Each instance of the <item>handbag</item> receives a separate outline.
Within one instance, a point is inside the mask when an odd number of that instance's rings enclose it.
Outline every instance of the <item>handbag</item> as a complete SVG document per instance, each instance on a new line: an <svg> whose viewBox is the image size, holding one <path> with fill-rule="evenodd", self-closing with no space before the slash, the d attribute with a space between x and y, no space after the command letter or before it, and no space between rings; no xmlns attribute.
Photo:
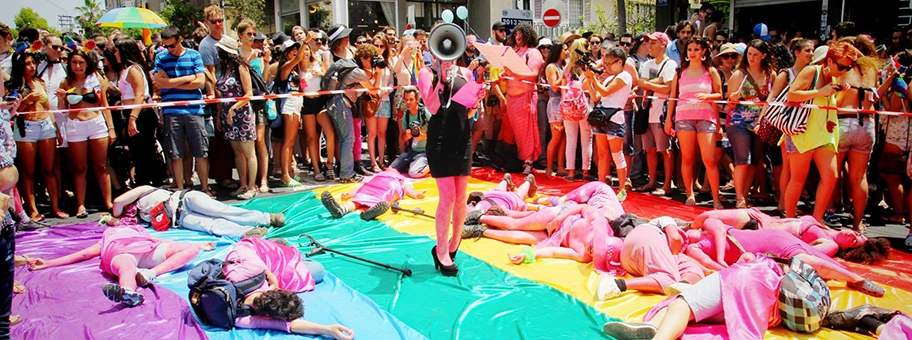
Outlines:
<svg viewBox="0 0 912 340"><path fill-rule="evenodd" d="M357 99L357 109L361 114L362 118L371 118L375 116L378 109L381 103L380 97L367 93L362 93Z"/></svg>
<svg viewBox="0 0 912 340"><path fill-rule="evenodd" d="M912 121L909 121L909 134L907 132L906 151L899 154L882 153L879 158L878 163L878 171L882 174L901 176L906 174L910 144L910 134L912 134ZM889 126L893 117L889 117L886 130L889 131Z"/></svg>
<svg viewBox="0 0 912 340"><path fill-rule="evenodd" d="M587 115L588 107L588 98L582 89L582 82L578 80L570 80L568 83L568 89L563 90L559 107L564 120L573 121L579 121L585 119ZM566 74L569 80L571 72L567 72Z"/></svg>
<svg viewBox="0 0 912 340"><path fill-rule="evenodd" d="M653 93L647 90L644 94L647 98L643 98L642 105L635 113L634 124L633 130L635 134L644 134L648 132L649 126L649 114L650 108L652 104L652 99L648 97ZM661 64L658 74L660 76L667 62L667 60Z"/></svg>
<svg viewBox="0 0 912 340"><path fill-rule="evenodd" d="M774 127L786 134L791 135L799 135L804 133L807 129L808 119L811 109L803 105L798 107L781 105L776 105L769 108L764 118ZM791 85L789 85L775 98L774 102L783 103L787 102L787 98ZM809 89L815 89L820 71L819 66L815 73L814 79ZM809 99L801 104L811 104L814 99Z"/></svg>
<svg viewBox="0 0 912 340"><path fill-rule="evenodd" d="M593 127L602 128L607 127L609 123L611 118L616 114L622 110L615 108L596 107L588 114L587 119L588 123Z"/></svg>

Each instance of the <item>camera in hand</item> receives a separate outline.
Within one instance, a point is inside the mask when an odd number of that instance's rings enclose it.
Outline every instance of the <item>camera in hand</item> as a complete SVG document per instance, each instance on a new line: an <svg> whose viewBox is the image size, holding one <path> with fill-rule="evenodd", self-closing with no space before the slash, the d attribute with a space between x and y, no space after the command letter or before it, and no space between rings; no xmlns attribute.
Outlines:
<svg viewBox="0 0 912 340"><path fill-rule="evenodd" d="M587 52L577 49L576 48L576 52L581 55L581 59L577 60L576 65L577 66L583 69L588 69L592 71L597 74L601 75L604 71L596 66L595 67L596 63Z"/></svg>
<svg viewBox="0 0 912 340"><path fill-rule="evenodd" d="M388 65L387 61L380 56L373 56L371 60L371 66L374 68L386 68L389 66Z"/></svg>
<svg viewBox="0 0 912 340"><path fill-rule="evenodd" d="M420 123L416 121L417 122L410 122L409 127L412 137L418 137L421 133L421 127Z"/></svg>
<svg viewBox="0 0 912 340"><path fill-rule="evenodd" d="M8 94L8 96L4 99L7 101L15 101L18 96L19 96L19 92L14 90L12 92Z"/></svg>

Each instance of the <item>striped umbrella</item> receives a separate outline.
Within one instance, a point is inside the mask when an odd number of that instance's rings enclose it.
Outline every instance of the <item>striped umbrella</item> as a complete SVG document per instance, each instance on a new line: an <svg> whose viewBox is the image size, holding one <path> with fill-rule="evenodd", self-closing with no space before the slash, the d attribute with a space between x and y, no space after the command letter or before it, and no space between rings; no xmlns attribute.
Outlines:
<svg viewBox="0 0 912 340"><path fill-rule="evenodd" d="M104 27L129 28L161 28L167 26L167 23L163 20L155 13L147 9L134 7L122 7L113 9L104 14L96 23L97 26Z"/></svg>

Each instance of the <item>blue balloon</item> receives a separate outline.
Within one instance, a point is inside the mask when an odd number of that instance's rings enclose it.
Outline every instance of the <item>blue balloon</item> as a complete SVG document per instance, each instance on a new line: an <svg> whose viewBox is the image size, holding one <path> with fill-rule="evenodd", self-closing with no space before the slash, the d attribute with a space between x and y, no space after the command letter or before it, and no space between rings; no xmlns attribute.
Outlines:
<svg viewBox="0 0 912 340"><path fill-rule="evenodd" d="M446 10L445 10L441 13L441 17L445 23L452 23L454 19L454 15L452 11L448 9Z"/></svg>
<svg viewBox="0 0 912 340"><path fill-rule="evenodd" d="M459 6L456 10L456 16L462 20L466 20L469 14L468 9L464 6Z"/></svg>

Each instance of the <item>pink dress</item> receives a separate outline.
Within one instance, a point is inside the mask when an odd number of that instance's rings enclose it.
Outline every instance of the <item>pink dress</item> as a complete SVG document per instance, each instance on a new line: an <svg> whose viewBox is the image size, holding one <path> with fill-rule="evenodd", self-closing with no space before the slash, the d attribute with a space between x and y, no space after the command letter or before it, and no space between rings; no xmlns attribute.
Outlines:
<svg viewBox="0 0 912 340"><path fill-rule="evenodd" d="M697 99L696 95L700 93L708 94L712 92L712 80L709 71L704 71L702 75L698 77L689 77L690 70L684 70L679 78L678 83L679 88L678 97L683 100L677 102L675 112L675 121L698 120L715 122L717 117L717 109L712 103L700 102L688 102L687 99Z"/></svg>
<svg viewBox="0 0 912 340"><path fill-rule="evenodd" d="M820 239L835 241L833 237L828 233L826 231L816 219L811 216L800 216L801 223L799 230L799 235L802 241L810 244Z"/></svg>
<svg viewBox="0 0 912 340"><path fill-rule="evenodd" d="M567 201L572 201L581 204L586 204L595 208L602 210L608 219L612 220L617 218L624 214L624 210L611 186L603 182L594 181L585 184L565 195ZM606 207L611 209L602 209Z"/></svg>
<svg viewBox="0 0 912 340"><path fill-rule="evenodd" d="M367 207L371 207L382 201L389 202L394 202L405 196L405 185L407 178L397 173L385 171L374 175L372 179L360 187L355 193L352 202L358 206Z"/></svg>
<svg viewBox="0 0 912 340"><path fill-rule="evenodd" d="M162 241L154 238L143 228L134 224L124 226L107 228L103 233L101 240L97 243L101 245L100 259L101 257L100 269L106 274L116 275L111 266L112 261L117 255L126 254L130 254L134 256L138 259L144 255L153 252L158 245L162 244Z"/></svg>
<svg viewBox="0 0 912 340"><path fill-rule="evenodd" d="M768 328L777 326L780 322L778 303L779 285L784 272L775 262L761 255L757 255L757 262L737 264L719 271L722 290L721 300L723 317L728 334L721 338L740 339L762 339ZM664 300L650 310L644 318L647 322L678 297L673 296ZM699 326L692 325L685 333L682 339L706 338L694 334Z"/></svg>
<svg viewBox="0 0 912 340"><path fill-rule="evenodd" d="M507 89L519 87L526 89L521 95L507 95L506 110L505 115L515 136L519 157L523 161L534 161L542 151L537 124L537 92L534 85L528 84L515 80L507 80ZM541 53L536 48L524 48L516 51L520 58L524 59L531 70L537 74L544 63Z"/></svg>
<svg viewBox="0 0 912 340"><path fill-rule="evenodd" d="M658 226L644 224L636 227L629 233L624 241L621 251L621 263L624 269L630 274L637 277L650 277L657 281L663 289L681 280L682 273L693 273L703 278L703 273L698 263L690 257L683 254L674 255L669 248L665 234Z"/></svg>
<svg viewBox="0 0 912 340"><path fill-rule="evenodd" d="M768 253L781 258L789 259L799 254L806 254L815 256L843 268L844 266L827 255L787 232L773 229L743 230L728 227L727 232L729 236L725 245L724 261L729 264L735 263L744 252L764 254ZM705 237L696 243L702 251L714 258L717 246L709 237ZM738 242L737 246L733 241Z"/></svg>

